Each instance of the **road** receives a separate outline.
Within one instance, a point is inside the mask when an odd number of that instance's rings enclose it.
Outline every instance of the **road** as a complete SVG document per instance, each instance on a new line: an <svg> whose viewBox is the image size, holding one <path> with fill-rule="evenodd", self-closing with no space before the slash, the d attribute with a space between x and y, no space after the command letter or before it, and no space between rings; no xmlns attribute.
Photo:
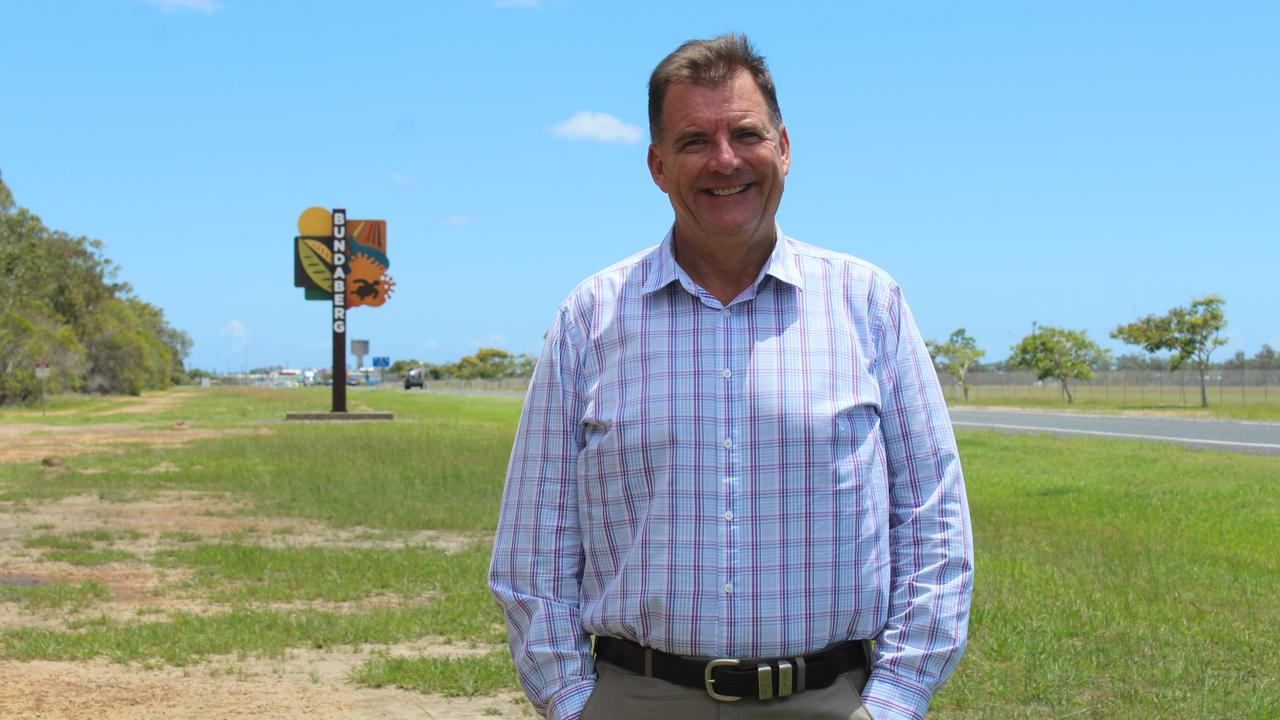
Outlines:
<svg viewBox="0 0 1280 720"><path fill-rule="evenodd" d="M993 429L1001 432L1044 433L1066 436L1093 436L1169 442L1207 449L1255 454L1280 455L1280 423L1224 420L1220 419L1190 419L1149 416L1115 415L959 407L949 409L953 425L959 428Z"/></svg>

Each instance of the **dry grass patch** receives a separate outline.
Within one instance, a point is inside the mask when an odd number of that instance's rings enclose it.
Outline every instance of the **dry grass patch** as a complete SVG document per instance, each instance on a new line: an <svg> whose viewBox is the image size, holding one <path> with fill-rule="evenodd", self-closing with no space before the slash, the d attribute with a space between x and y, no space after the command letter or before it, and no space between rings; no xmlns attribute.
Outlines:
<svg viewBox="0 0 1280 720"><path fill-rule="evenodd" d="M237 435L269 435L272 431L268 427L210 429L206 428L175 430L171 427L151 427L136 423L106 423L82 426L29 423L2 423L0 427L0 464L38 462L46 458L61 458L89 453L122 452L138 445L153 447L178 447L195 440Z"/></svg>

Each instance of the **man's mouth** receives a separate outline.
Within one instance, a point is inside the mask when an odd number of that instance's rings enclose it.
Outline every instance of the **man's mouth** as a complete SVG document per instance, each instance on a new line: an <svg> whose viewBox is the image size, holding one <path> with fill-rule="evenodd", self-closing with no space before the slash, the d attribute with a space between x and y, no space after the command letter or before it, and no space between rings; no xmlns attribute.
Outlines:
<svg viewBox="0 0 1280 720"><path fill-rule="evenodd" d="M747 189L750 185L749 183L736 186L724 188L711 188L707 191L716 196L721 197L737 194Z"/></svg>

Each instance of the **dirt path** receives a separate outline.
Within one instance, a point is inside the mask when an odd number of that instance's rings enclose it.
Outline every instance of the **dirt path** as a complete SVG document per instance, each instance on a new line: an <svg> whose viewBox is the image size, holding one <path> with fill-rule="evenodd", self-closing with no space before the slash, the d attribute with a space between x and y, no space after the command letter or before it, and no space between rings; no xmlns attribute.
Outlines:
<svg viewBox="0 0 1280 720"><path fill-rule="evenodd" d="M474 699L437 697L403 690L359 688L345 680L350 670L371 656L369 652L334 652L330 653L299 653L283 660L246 662L228 658L191 668L147 669L98 661L83 663L37 661L21 663L0 660L0 716L9 720L79 720L106 718L114 720L212 720L241 719L284 720L477 720L481 718L531 718L535 716L523 697L510 694Z"/></svg>
<svg viewBox="0 0 1280 720"><path fill-rule="evenodd" d="M50 457L60 458L94 452L109 452L130 444L173 447L195 440L238 434L269 434L269 428L193 429L183 424L157 428L135 423L107 423L82 426L72 426L31 423L0 423L0 463L38 462Z"/></svg>

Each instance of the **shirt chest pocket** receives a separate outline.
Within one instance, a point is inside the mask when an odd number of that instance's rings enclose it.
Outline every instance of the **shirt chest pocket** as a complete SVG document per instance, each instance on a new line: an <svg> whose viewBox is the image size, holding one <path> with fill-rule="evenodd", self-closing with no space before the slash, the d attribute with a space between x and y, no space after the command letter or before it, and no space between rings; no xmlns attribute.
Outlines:
<svg viewBox="0 0 1280 720"><path fill-rule="evenodd" d="M634 507L648 502L654 495L665 491L682 448L692 444L692 422L681 422L682 413L674 413L664 410L665 402L647 402L641 397L625 401L604 397L589 402L580 425L583 446L577 460L580 490L590 504L614 505L621 503Z"/></svg>

